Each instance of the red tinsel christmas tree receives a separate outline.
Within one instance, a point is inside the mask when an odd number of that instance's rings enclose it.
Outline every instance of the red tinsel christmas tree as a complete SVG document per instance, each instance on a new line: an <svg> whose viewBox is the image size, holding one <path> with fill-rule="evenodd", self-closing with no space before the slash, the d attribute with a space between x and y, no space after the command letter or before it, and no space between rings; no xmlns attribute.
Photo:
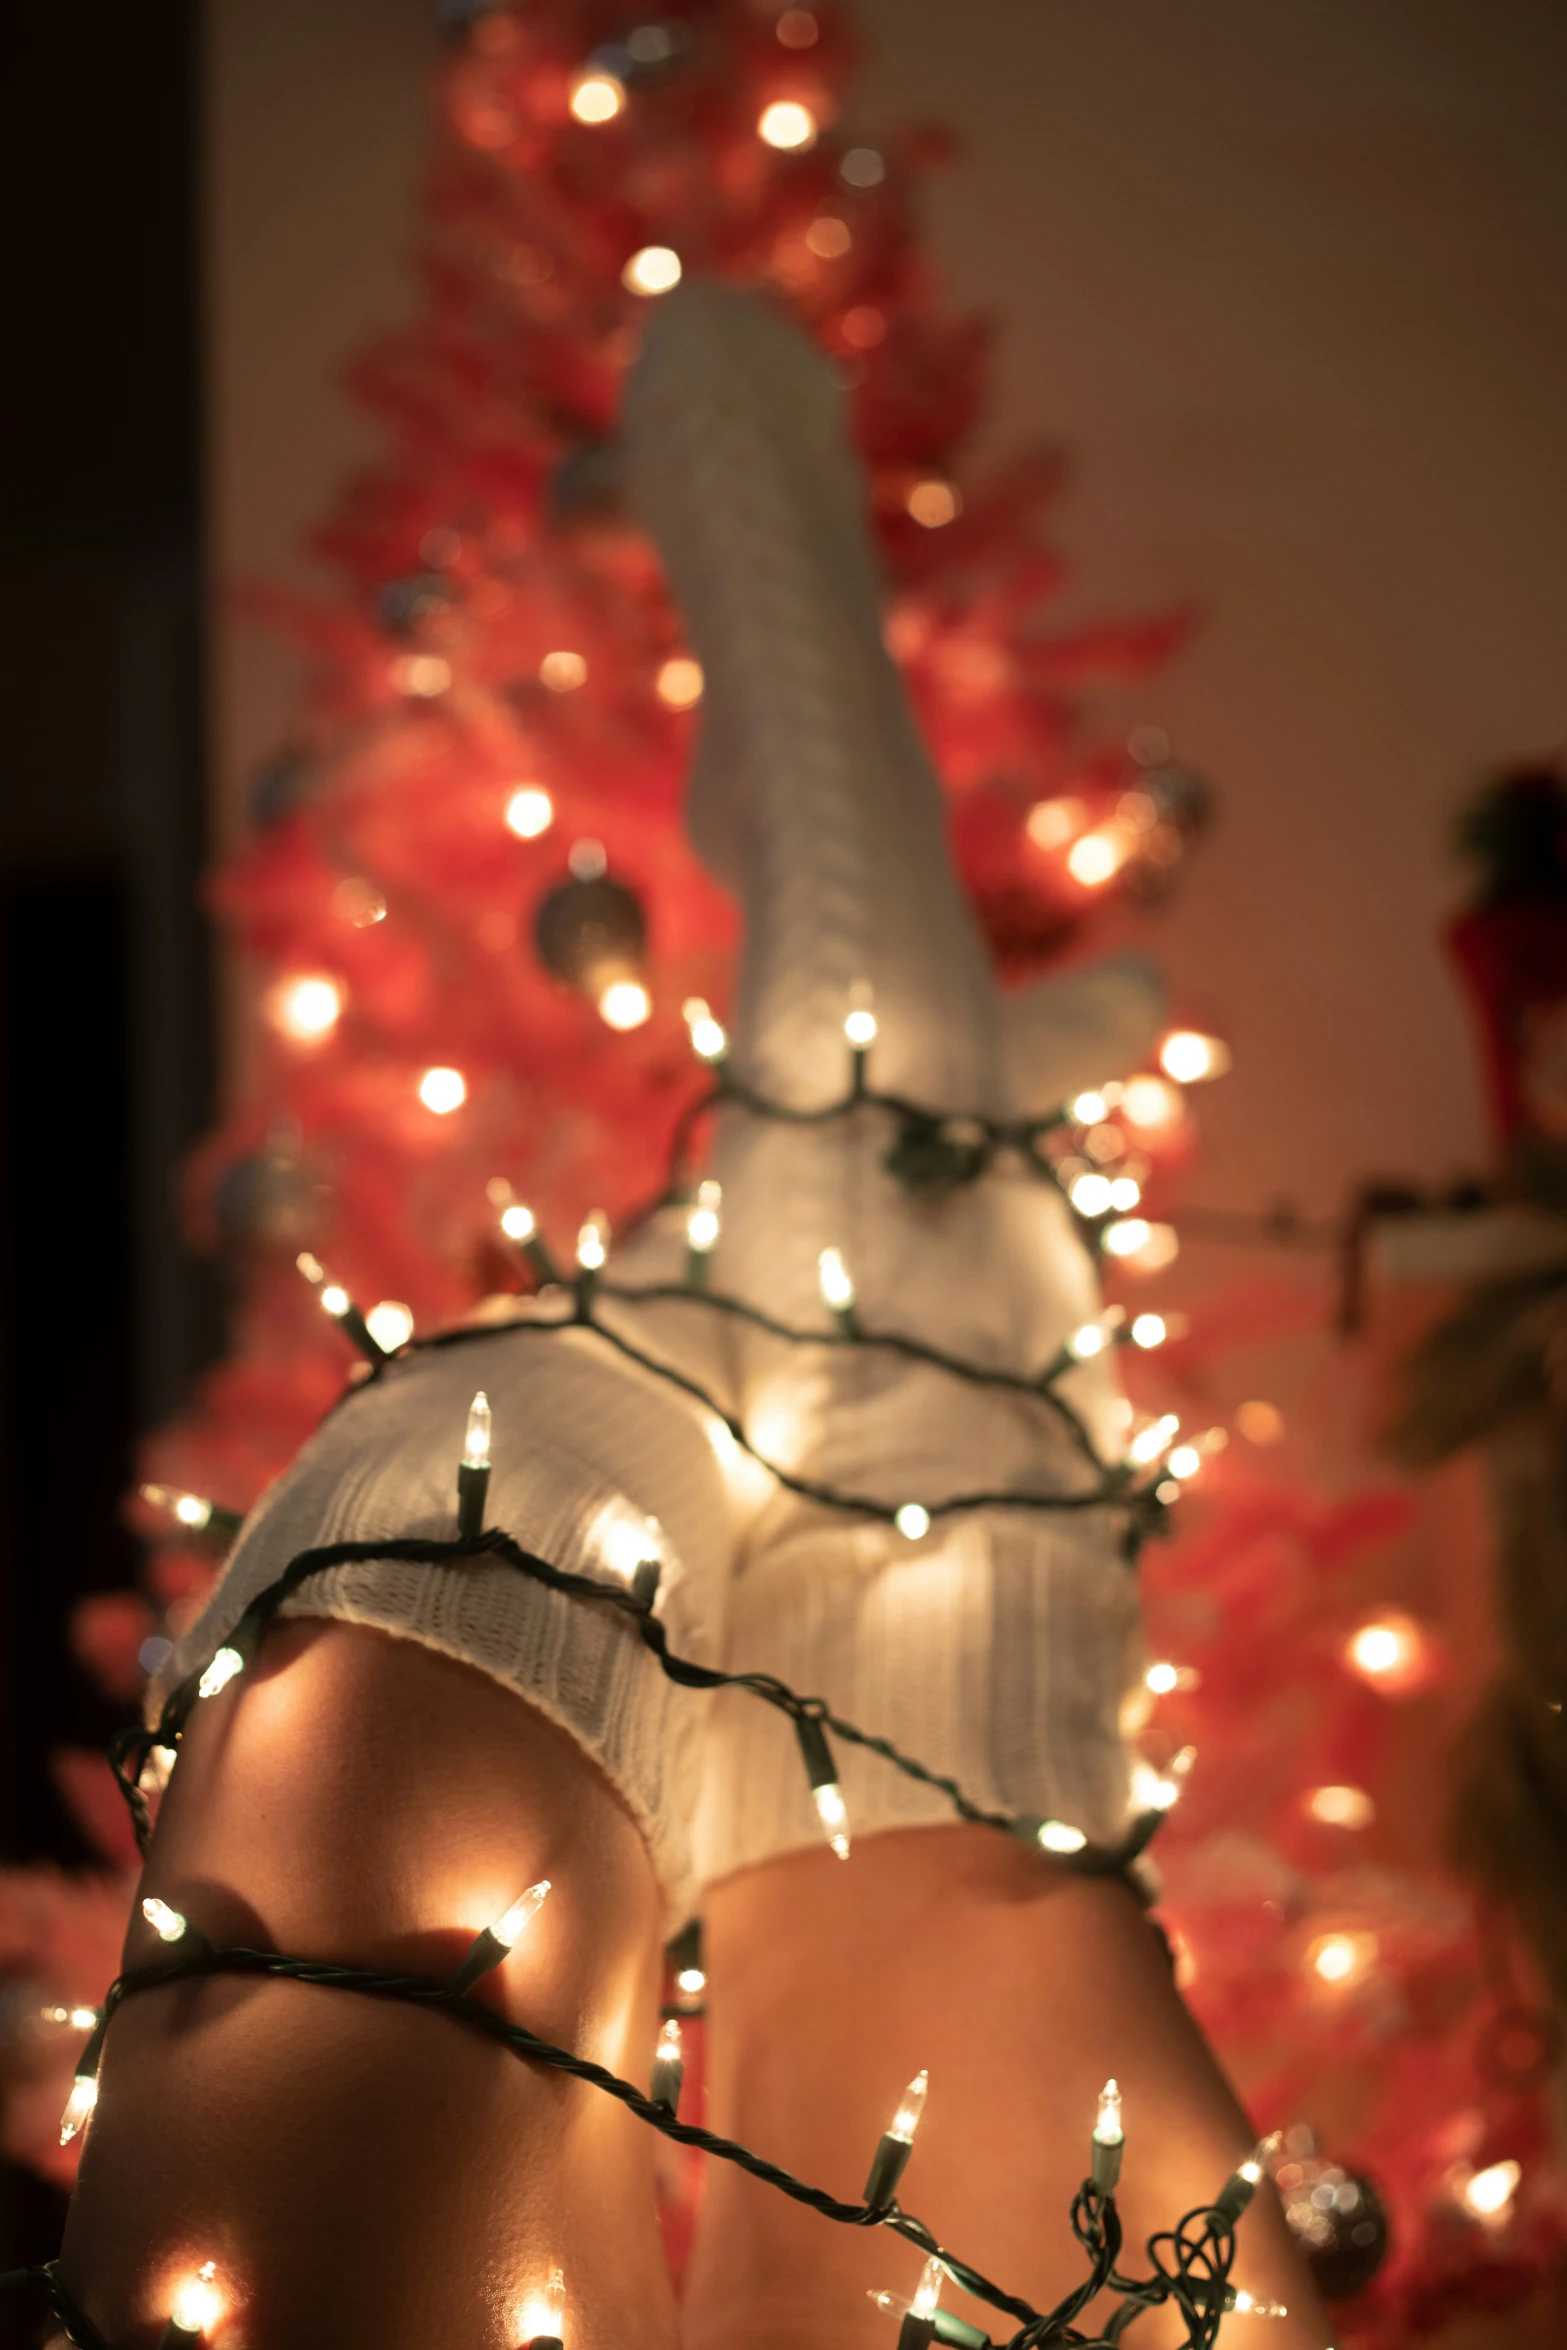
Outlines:
<svg viewBox="0 0 1567 2350"><path fill-rule="evenodd" d="M652 553L625 510L614 449L618 400L648 307L686 271L767 289L834 355L848 388L887 582L886 629L950 796L954 851L999 966L1027 978L1165 889L1204 813L1204 790L1150 728L1123 751L1084 740L1082 692L1147 671L1179 640L1178 618L1064 630L1050 621L1063 567L1041 533L1061 469L1040 451L978 476L963 455L983 408L987 329L943 303L916 237L915 194L946 148L929 130L870 139L847 112L855 42L843 10L687 0L676 17L629 26L619 8L531 0L476 15L454 39L420 228L418 315L358 361L353 391L384 429L384 449L311 540L336 585L323 599L253 598L304 647L310 675L293 738L255 779L249 831L213 893L255 984L244 1100L190 1172L192 1228L237 1270L232 1348L183 1419L148 1444L147 1477L243 1513L339 1394L353 1354L294 1266L308 1250L364 1304L383 1344L459 1316L527 1275L498 1232L497 1201L525 1202L562 1258L590 1210L618 1219L659 1188L674 1127L699 1087L691 1036L725 1007L733 915L691 855L679 819L703 688ZM1533 2273L1544 2223L1505 2244L1453 2199L1454 2168L1537 2157L1542 2133L1530 2099L1486 2103L1471 2055L1486 1996L1467 1910L1429 1875L1346 1864L1344 1845L1377 1778L1388 1693L1353 1662L1368 1586L1345 1571L1358 1552L1399 1535L1414 1504L1397 1493L1326 1505L1263 1458L1261 1404L1222 1453L1203 1436L1224 1351L1278 1316L1257 1290L1213 1304L1156 1355L1127 1351L1148 1418L1173 1407L1196 1429L1192 1530L1148 1567L1157 1666L1145 1729L1151 1772L1199 1751L1164 1847L1174 1942L1196 2006L1267 2124L1338 2118L1323 2075L1371 2066L1380 2091L1331 2155L1373 2175L1393 2218L1394 2259L1367 2306L1387 2342L1419 2323L1435 2277ZM105 1770L63 1758L75 1807L114 1879L13 1874L0 1888L0 1964L63 2010L23 2061L5 2112L6 2147L64 2177L74 2159L52 2143L75 2033L67 2011L111 1976L134 1851ZM81 1613L82 1660L126 1700L212 1576L212 1550L148 1506L148 1598L114 1594ZM1179 1093L1152 1073L1079 1110L1085 1168L1135 1169L1155 1207L1188 1151ZM1303 2228L1324 2178L1345 2281L1364 2214L1296 2142ZM1290 1291L1283 1319L1321 1316Z"/></svg>

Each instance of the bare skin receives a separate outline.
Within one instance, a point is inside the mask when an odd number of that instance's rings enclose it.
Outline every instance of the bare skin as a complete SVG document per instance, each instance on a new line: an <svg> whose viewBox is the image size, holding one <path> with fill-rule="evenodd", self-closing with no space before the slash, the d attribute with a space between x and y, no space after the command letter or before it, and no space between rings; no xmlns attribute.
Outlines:
<svg viewBox="0 0 1567 2350"><path fill-rule="evenodd" d="M218 2350L514 2350L528 2292L558 2260L568 2276L568 2350L673 2350L682 2338L654 2223L651 2133L601 2093L524 2064L439 2017L301 1984L216 1982L134 1997L114 2019L62 2261L62 2276L117 2350L157 2350L177 2279L211 2258L230 2299ZM1128 2146L1122 2203L1130 2246L1210 2195L1248 2146L1248 2129L1182 2006L1141 1912L1119 1888L1065 1880L985 1831L956 1827L862 1839L847 1868L826 1852L790 1855L717 1887L708 1904L713 2124L850 2199L906 2080L928 2065L933 2088L902 2198L969 2260L1043 2306L1083 2274L1067 2225L1101 2081L1115 2071L1126 2095ZM339 1624L299 1624L274 1631L253 1671L196 1713L155 1837L144 1888L184 1910L215 1939L442 1976L527 1883L548 1874L555 1890L487 1991L515 2019L640 2081L656 2036L660 1902L641 1834L611 1789L566 1735L484 1677L409 1643ZM721 2164L713 2164L682 2330L688 2350L892 2350L895 2332L864 2296L873 2285L911 2291L919 2255L891 2235L835 2227ZM1237 2281L1291 2304L1265 2350L1323 2350L1328 2334L1266 2192L1243 2224ZM138 1919L126 1955L137 1964L162 1947ZM1169 2340L1148 2320L1133 2339Z"/></svg>

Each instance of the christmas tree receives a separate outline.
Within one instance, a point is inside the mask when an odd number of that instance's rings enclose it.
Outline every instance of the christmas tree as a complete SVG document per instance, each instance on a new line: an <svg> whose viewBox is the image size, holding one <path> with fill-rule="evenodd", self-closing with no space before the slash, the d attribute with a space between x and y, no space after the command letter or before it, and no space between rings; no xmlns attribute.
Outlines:
<svg viewBox="0 0 1567 2350"><path fill-rule="evenodd" d="M1166 891L1205 815L1205 790L1152 727L1105 747L1085 732L1084 694L1146 672L1179 642L1179 618L1064 629L1050 619L1063 568L1042 532L1061 468L1047 451L977 474L964 450L983 414L987 330L946 306L918 246L917 189L947 155L937 133L861 134L852 119L853 32L843 11L710 3L661 23L562 2L478 13L454 39L420 233L420 311L355 368L354 392L384 428L385 451L314 535L331 594L252 601L305 648L311 677L293 737L255 780L250 831L213 892L254 977L252 1050L243 1101L191 1170L191 1223L236 1269L232 1349L183 1418L147 1446L148 1598L106 1597L77 1626L82 1658L129 1700L208 1587L219 1542L336 1400L355 1357L330 1288L364 1302L369 1342L388 1351L571 1258L590 1217L620 1228L657 1194L722 1036L734 924L678 823L703 693L656 559L628 516L614 441L621 388L650 308L687 273L766 291L832 355L847 387L887 586L886 630L949 795L952 844L998 969L1018 983L1119 934L1126 909ZM1388 1698L1425 1670L1418 1627L1374 1604L1374 1572L1322 1609L1321 1581L1405 1530L1413 1503L1393 1491L1330 1505L1270 1469L1268 1406L1226 1416L1209 1404L1225 1349L1303 1308L1255 1287L1175 1319L1128 1292L1121 1324L1137 1374L1127 1441L1194 1489L1189 1531L1147 1570L1156 1649L1144 1735L1156 1803L1183 1792L1163 1841L1171 1928L1193 2002L1266 2126L1340 2120L1324 2076L1379 2065L1380 2098L1340 2137L1293 2145L1281 2184L1332 2289L1364 2288L1393 2232L1366 2322L1398 2340L1460 2275L1528 2281L1546 2237L1498 2238L1469 2184L1539 2155L1539 2113L1523 2089L1459 2143L1452 2116L1481 2110L1470 2049L1487 2000L1467 1911L1429 1877L1345 1868L1343 1841L1368 1819ZM1056 1174L1092 1226L1117 1230L1128 1282L1173 1256L1165 1208L1191 1144L1181 1085L1220 1073L1215 1041L1177 1030L1162 1065L1069 1105ZM59 2010L6 2106L7 2145L67 2177L56 2121L85 2006L112 1972L128 1885L15 1875L5 1885L6 1960ZM106 1769L64 1757L76 1808L110 1868L129 1871L135 1850ZM678 2258L691 2180L671 2173L670 2245Z"/></svg>

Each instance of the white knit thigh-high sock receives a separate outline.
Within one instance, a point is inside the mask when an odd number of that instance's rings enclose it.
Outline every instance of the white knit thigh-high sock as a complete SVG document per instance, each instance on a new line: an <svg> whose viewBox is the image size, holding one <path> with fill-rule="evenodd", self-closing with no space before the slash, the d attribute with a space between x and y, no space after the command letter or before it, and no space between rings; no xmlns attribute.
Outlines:
<svg viewBox="0 0 1567 2350"><path fill-rule="evenodd" d="M403 1357L342 1403L257 1505L201 1618L180 1642L149 1693L150 1719L171 1687L213 1653L253 1600L304 1550L350 1541L455 1538L456 1476L472 1396L482 1388L493 1410L492 1469L485 1519L554 1567L622 1582L650 1550L663 1562L657 1607L677 1653L715 1658L731 1544L731 1512L706 1418L667 1384L617 1359L592 1333L531 1328L527 1320ZM379 1627L464 1661L514 1689L575 1737L616 1786L645 1832L674 1924L691 1913L690 1827L699 1777L705 1698L669 1682L622 1614L556 1593L500 1562L479 1558L446 1565L381 1559L334 1566L310 1578L282 1611Z"/></svg>
<svg viewBox="0 0 1567 2350"><path fill-rule="evenodd" d="M736 1078L773 1101L808 1110L842 1097L850 1076L844 1017L868 987L878 1024L870 1080L937 1112L1004 1114L1010 1095L999 1002L946 854L940 794L881 639L877 589L835 383L820 356L758 302L710 284L687 284L659 307L629 389L627 436L633 487L668 565L705 676L704 739L691 804L697 843L743 902L747 929L731 1056ZM1085 1496L1098 1480L1071 1432L1046 1404L963 1382L871 1348L835 1346L818 1287L821 1251L841 1250L867 1331L895 1331L991 1368L1036 1374L1099 1305L1091 1268L1058 1195L1005 1162L937 1205L917 1201L882 1165L896 1126L874 1105L816 1127L772 1121L738 1104L721 1113L713 1170L724 1186L714 1285L825 1341L795 1348L731 1324L724 1348L749 1438L793 1473L890 1503L934 1504L964 1492ZM754 1508L729 1603L729 1665L772 1672L959 1781L979 1802L1068 1820L1097 1842L1114 1842L1128 1815L1128 1771L1117 1714L1138 1659L1138 1610L1113 1511L982 1508L938 1518L918 1541L775 1492ZM709 1879L819 1835L787 1723L728 1696L715 1709L700 1858ZM952 1817L947 1800L853 1749L838 1754L857 1831ZM1111 1441L1109 1377L1088 1365L1066 1387L1101 1446Z"/></svg>

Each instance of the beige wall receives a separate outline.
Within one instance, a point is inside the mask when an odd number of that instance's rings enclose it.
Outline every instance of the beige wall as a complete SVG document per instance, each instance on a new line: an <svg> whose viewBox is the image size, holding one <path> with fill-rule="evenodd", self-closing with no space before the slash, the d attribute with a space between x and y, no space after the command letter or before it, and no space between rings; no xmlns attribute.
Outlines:
<svg viewBox="0 0 1567 2350"><path fill-rule="evenodd" d="M1443 841L1452 806L1478 764L1567 739L1567 432L1567 11L1551 0L861 0L879 53L863 94L867 122L890 110L943 116L960 131L967 157L934 198L935 244L954 287L1004 320L995 439L1040 432L1072 443L1079 466L1061 528L1077 567L1076 610L1196 598L1212 616L1196 649L1139 701L1221 785L1223 821L1157 938L1185 1007L1220 1024L1236 1045L1237 1076L1206 1098L1203 1200L1253 1206L1286 1191L1321 1209L1366 1171L1443 1177L1481 1151L1468 1035L1432 939L1454 881ZM420 71L435 52L430 0L214 0L211 121L215 531L222 569L286 568L297 532L360 440L330 378L365 326L396 317L406 297L399 264L420 150ZM284 665L247 638L224 646L218 716L224 794L287 716Z"/></svg>

